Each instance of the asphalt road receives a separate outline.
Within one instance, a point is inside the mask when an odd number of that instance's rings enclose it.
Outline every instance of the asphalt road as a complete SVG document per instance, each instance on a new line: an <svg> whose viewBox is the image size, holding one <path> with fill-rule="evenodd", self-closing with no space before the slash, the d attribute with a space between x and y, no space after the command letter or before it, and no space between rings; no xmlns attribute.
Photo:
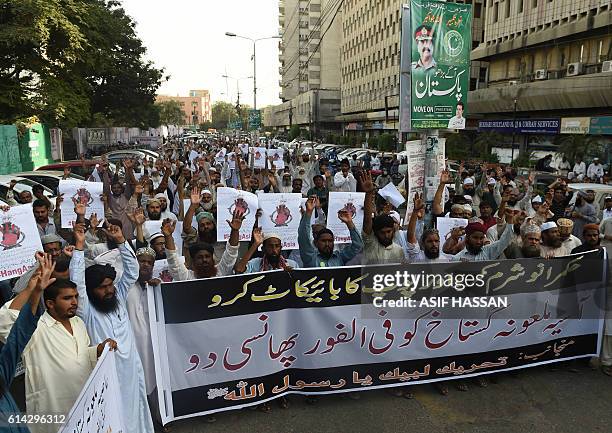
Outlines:
<svg viewBox="0 0 612 433"><path fill-rule="evenodd" d="M564 369L552 372L545 366L522 370L516 377L505 374L498 375L498 383L490 383L487 388L479 388L471 380L469 392L459 392L451 383L449 395L441 396L431 384L413 387L415 398L411 400L394 397L384 390L374 390L360 393L360 400L353 400L338 395L322 397L316 405L306 405L303 396L290 396L291 406L283 410L273 401L270 414L248 409L217 414L217 422L209 424L201 417L169 424L173 433L244 433L327 433L393 433L397 432L424 433L569 433L612 432L612 378L591 370L585 364L577 374Z"/></svg>

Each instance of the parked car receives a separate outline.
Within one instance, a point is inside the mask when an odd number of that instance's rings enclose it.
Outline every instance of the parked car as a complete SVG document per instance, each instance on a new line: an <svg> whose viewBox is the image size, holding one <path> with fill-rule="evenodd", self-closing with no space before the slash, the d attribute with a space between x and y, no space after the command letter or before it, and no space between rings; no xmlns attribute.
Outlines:
<svg viewBox="0 0 612 433"><path fill-rule="evenodd" d="M136 159L142 161L146 159L149 159L149 155L144 152L140 150L119 150L115 151L111 151L101 156L105 157L109 161L117 165L124 159Z"/></svg>
<svg viewBox="0 0 612 433"><path fill-rule="evenodd" d="M63 171L48 171L38 170L40 171L23 172L13 174L16 176L25 178L41 184L46 187L53 191L53 195L57 195L58 191L59 182L63 177ZM70 173L69 179L80 180L85 180L85 178L74 173Z"/></svg>
<svg viewBox="0 0 612 433"><path fill-rule="evenodd" d="M32 187L36 185L41 185L44 189L43 194L50 199L54 198L54 194L52 190L40 184L29 179L23 178L15 175L9 174L11 175L0 175L0 195L6 202L6 196L10 186L11 180L16 180L17 184L15 185L14 190L16 193L20 193L24 191L28 191L32 194Z"/></svg>
<svg viewBox="0 0 612 433"><path fill-rule="evenodd" d="M595 194L594 205L595 203L599 204L600 210L605 208L604 202L606 196L612 196L612 185L589 183L569 183L567 186L570 191L575 192L580 191L593 190ZM571 204L575 203L576 195L575 193L573 198L572 196Z"/></svg>
<svg viewBox="0 0 612 433"><path fill-rule="evenodd" d="M94 159L92 160L76 160L64 161L58 162L44 166L38 168L36 171L42 170L63 171L65 167L70 167L71 172L88 179L97 165L102 164L102 159ZM109 161L109 167L114 173L116 170L116 165Z"/></svg>

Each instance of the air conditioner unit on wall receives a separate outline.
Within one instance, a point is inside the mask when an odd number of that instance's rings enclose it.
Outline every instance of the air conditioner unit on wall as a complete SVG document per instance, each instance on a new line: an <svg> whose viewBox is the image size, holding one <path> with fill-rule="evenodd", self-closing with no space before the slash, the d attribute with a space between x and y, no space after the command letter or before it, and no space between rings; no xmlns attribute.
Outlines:
<svg viewBox="0 0 612 433"><path fill-rule="evenodd" d="M535 80L543 80L547 79L547 70L545 69L539 69L535 71Z"/></svg>
<svg viewBox="0 0 612 433"><path fill-rule="evenodd" d="M512 86L513 85L517 85L520 83L516 80L511 80L507 83Z"/></svg>
<svg viewBox="0 0 612 433"><path fill-rule="evenodd" d="M602 72L612 72L612 61L608 60L610 61L604 61L602 64Z"/></svg>
<svg viewBox="0 0 612 433"><path fill-rule="evenodd" d="M575 76L579 75L583 73L583 63L579 62L574 62L576 63L569 63L567 67L567 76Z"/></svg>

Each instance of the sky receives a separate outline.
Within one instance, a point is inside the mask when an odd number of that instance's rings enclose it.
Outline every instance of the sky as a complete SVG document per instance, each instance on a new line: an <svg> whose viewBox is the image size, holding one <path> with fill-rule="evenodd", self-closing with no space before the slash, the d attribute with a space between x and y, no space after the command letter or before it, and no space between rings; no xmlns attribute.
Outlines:
<svg viewBox="0 0 612 433"><path fill-rule="evenodd" d="M160 87L157 94L187 96L190 89L206 89L210 91L212 101L230 101L236 104L237 84L235 79L226 80L223 75L238 78L253 76L253 64L251 60L253 45L248 40L224 36L226 31L254 39L278 35L278 0L122 0L124 10L136 23L137 34L147 49L147 59L153 61L156 66L165 68L165 72L172 77ZM281 103L278 97L280 91L279 82L278 40L273 39L257 42L257 108ZM253 105L253 79L239 80L241 104Z"/></svg>

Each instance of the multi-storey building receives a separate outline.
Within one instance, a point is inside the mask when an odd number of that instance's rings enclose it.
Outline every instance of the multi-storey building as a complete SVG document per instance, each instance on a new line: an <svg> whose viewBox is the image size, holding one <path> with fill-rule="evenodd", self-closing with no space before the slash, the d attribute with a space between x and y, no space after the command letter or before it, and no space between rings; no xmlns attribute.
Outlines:
<svg viewBox="0 0 612 433"><path fill-rule="evenodd" d="M604 114L611 113L612 101L612 14L610 0L487 0L487 16L483 43L472 52L472 60L489 62L478 90L469 94L469 114L490 118L506 113L543 117L550 116Z"/></svg>
<svg viewBox="0 0 612 433"><path fill-rule="evenodd" d="M203 123L212 121L212 109L211 105L210 94L208 90L189 90L189 96L177 96L157 95L156 102L159 102L171 100L177 101L182 105L184 116L184 125L198 125Z"/></svg>
<svg viewBox="0 0 612 433"><path fill-rule="evenodd" d="M341 7L344 0L279 0L279 21L282 38L279 43L280 81L281 92L279 96L284 103L274 107L268 107L265 125L281 129L286 129L295 124L303 128L314 130L327 130L328 126L334 129L334 117L339 114L339 93L341 78L339 63L339 57L341 41Z"/></svg>

